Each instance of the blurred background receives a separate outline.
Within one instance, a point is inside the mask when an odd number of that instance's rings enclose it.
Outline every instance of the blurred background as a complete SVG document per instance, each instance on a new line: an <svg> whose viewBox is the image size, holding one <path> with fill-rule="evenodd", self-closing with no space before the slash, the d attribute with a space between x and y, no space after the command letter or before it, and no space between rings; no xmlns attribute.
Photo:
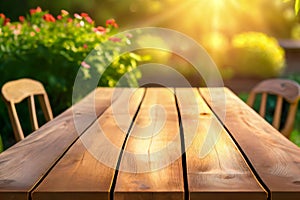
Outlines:
<svg viewBox="0 0 300 200"><path fill-rule="evenodd" d="M202 45L213 59L221 72L225 85L230 88L244 100L246 100L250 89L257 83L265 78L280 77L291 79L300 83L300 28L299 17L294 14L294 0L189 0L183 1L173 0L86 0L50 0L0 0L0 13L4 13L12 21L18 21L20 16L27 16L30 9L40 6L43 10L47 10L54 16L60 15L62 9L67 10L70 14L86 12L94 20L96 25L104 26L107 19L116 19L120 31L129 29L153 26L173 29L188 35ZM151 55L151 61L172 66L187 78L193 86L204 86L200 76L184 59L170 53L156 50L148 51L136 52L141 55ZM295 126L295 130L292 134L291 140L300 146L300 113L298 110ZM14 142L4 135L6 141L5 148L9 147ZM69 105L65 105L53 113L57 115ZM2 115L7 115L5 107L0 104ZM7 127L2 134L7 136L11 128ZM147 72L147 76L160 76L154 71L152 75ZM143 77L143 71L141 79L149 77ZM52 104L57 104L53 100Z"/></svg>

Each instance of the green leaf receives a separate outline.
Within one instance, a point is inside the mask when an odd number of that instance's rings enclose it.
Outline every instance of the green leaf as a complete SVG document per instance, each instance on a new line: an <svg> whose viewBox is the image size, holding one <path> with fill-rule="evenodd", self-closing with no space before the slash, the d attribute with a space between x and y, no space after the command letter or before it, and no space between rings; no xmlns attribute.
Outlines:
<svg viewBox="0 0 300 200"><path fill-rule="evenodd" d="M295 0L295 14L298 15L300 7L300 0Z"/></svg>

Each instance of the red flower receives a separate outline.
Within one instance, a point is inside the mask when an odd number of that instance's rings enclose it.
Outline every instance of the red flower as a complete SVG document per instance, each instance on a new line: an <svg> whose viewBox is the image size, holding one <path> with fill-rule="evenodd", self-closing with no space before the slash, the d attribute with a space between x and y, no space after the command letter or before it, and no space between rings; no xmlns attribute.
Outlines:
<svg viewBox="0 0 300 200"><path fill-rule="evenodd" d="M9 18L5 18L4 25L5 25L10 22L10 19Z"/></svg>
<svg viewBox="0 0 300 200"><path fill-rule="evenodd" d="M114 19L108 19L106 22L106 26L112 26L116 28L118 28L118 25Z"/></svg>
<svg viewBox="0 0 300 200"><path fill-rule="evenodd" d="M23 16L19 16L19 20L22 24L25 20L25 17Z"/></svg>
<svg viewBox="0 0 300 200"><path fill-rule="evenodd" d="M50 22L55 22L56 21L54 17L50 14L45 14L43 17L44 20Z"/></svg>
<svg viewBox="0 0 300 200"><path fill-rule="evenodd" d="M100 26L96 27L98 28L94 28L94 32L98 32L103 34L107 31L106 30L104 27Z"/></svg>
<svg viewBox="0 0 300 200"><path fill-rule="evenodd" d="M85 19L88 23L92 24L93 22L92 18L86 13L81 13L80 16L84 18L85 18Z"/></svg>
<svg viewBox="0 0 300 200"><path fill-rule="evenodd" d="M86 13L81 13L81 16L85 18L90 16Z"/></svg>
<svg viewBox="0 0 300 200"><path fill-rule="evenodd" d="M58 20L61 20L62 18L61 14L60 16L59 14L57 17Z"/></svg>
<svg viewBox="0 0 300 200"><path fill-rule="evenodd" d="M85 43L83 46L84 49L87 49L88 47L87 43L86 45Z"/></svg>
<svg viewBox="0 0 300 200"><path fill-rule="evenodd" d="M72 18L68 18L67 20L70 24L73 20Z"/></svg>
<svg viewBox="0 0 300 200"><path fill-rule="evenodd" d="M5 15L2 13L0 13L0 18L1 18L5 19Z"/></svg>
<svg viewBox="0 0 300 200"><path fill-rule="evenodd" d="M33 14L42 12L42 9L39 7L35 8L37 9L30 9L30 14L33 15Z"/></svg>

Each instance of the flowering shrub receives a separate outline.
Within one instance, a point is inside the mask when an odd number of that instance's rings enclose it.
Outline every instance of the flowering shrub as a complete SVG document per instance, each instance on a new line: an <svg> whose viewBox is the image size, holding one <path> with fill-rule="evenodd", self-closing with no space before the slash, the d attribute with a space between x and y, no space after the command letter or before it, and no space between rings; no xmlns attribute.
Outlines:
<svg viewBox="0 0 300 200"><path fill-rule="evenodd" d="M13 22L3 14L0 14L0 72L1 74L0 87L7 81L23 77L27 77L39 80L43 83L49 95L54 114L57 114L71 105L73 84L78 71L80 76L84 79L88 79L103 73L99 81L99 85L104 86L114 86L123 74L131 71L137 67L137 63L143 59L138 55L133 53L122 54L118 57L119 46L130 45L130 38L125 36L121 38L117 38L112 35L118 33L118 25L114 19L108 19L104 26L96 26L92 18L86 13L70 15L66 10L61 10L61 13L55 17L47 11L43 11L39 6L35 9L31 9L27 15L19 17L19 21ZM101 50L102 54L97 57L99 61L97 65L91 65L83 61L95 47ZM137 80L140 75L138 70L134 70L134 74L127 79L129 85L137 85ZM2 121L7 119L7 112L3 103L4 102L0 102L1 106L0 115L1 124L9 124ZM102 61L112 60L111 58L115 58L109 66L101 66Z"/></svg>
<svg viewBox="0 0 300 200"><path fill-rule="evenodd" d="M234 56L231 60L236 74L242 76L253 77L268 78L272 77L279 76L285 67L285 52L280 46L275 38L270 37L263 33L255 32L246 32L234 36L232 40L232 52Z"/></svg>
<svg viewBox="0 0 300 200"><path fill-rule="evenodd" d="M67 11L62 10L60 15L54 16L39 7L31 10L27 16L20 16L18 22L12 22L3 14L0 15L0 71L6 79L15 79L24 76L35 78L43 82L46 86L50 94L61 102L62 96L71 94L72 86L79 67L84 78L89 78L93 75L89 72L95 72L87 63L83 62L84 58L96 47L101 49L106 54L100 55L100 59L107 59L114 55L118 55L118 47L124 45L128 45L130 38L124 36L124 38L116 38L112 36L117 33L118 25L114 19L110 19L106 21L105 27L100 26L96 26L93 20L87 13L75 14L72 17ZM123 74L135 68L141 57L132 53L121 55L117 62L113 62L105 72L98 85L105 86L114 86ZM135 85L139 76L138 71L133 78L128 80L128 85ZM98 68L107 66L91 66ZM68 99L68 104L70 107L70 102Z"/></svg>

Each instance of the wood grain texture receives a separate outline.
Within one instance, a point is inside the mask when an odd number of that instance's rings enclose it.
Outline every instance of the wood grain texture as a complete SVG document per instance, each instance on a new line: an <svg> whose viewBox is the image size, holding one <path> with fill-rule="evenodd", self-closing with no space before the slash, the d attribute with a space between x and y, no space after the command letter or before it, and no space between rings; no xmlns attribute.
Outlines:
<svg viewBox="0 0 300 200"><path fill-rule="evenodd" d="M158 200L171 199L184 199L184 189L182 163L180 158L181 152L181 144L178 117L174 95L172 91L165 88L148 88L141 108L129 137L122 159L120 166L120 171L117 178L114 194L115 200L143 199L147 200L153 199Z"/></svg>
<svg viewBox="0 0 300 200"><path fill-rule="evenodd" d="M57 164L38 187L33 191L32 200L53 200L51 199L72 200L88 199L90 200L109 199L109 194L119 155L127 132L132 121L134 115L138 108L144 93L144 89L138 89L135 93L133 89L115 89L121 93L108 109L104 112L92 126L88 128L85 132L74 144L65 155Z"/></svg>
<svg viewBox="0 0 300 200"><path fill-rule="evenodd" d="M185 89L175 89L181 116L185 139L187 166L188 183L190 196L190 200L205 199L221 199L240 200L267 199L267 194L256 180L240 153L227 133L201 97L197 89Z"/></svg>
<svg viewBox="0 0 300 200"><path fill-rule="evenodd" d="M67 110L53 120L43 126L38 130L31 134L23 140L0 154L0 199L22 199L27 200L30 192L38 182L52 166L62 155L66 150L79 136L83 131L85 129L92 124L95 119L88 113L86 113L89 107L93 107L96 114L94 115L99 115L110 105L111 101L109 97L112 95L113 91L107 88L96 89L96 92L89 95L86 99L89 99L95 97L98 103L95 107L88 101L84 100L78 103L73 107ZM75 117L82 122L80 128L76 130L74 123ZM82 109L77 109L73 116L73 108L79 107Z"/></svg>
<svg viewBox="0 0 300 200"><path fill-rule="evenodd" d="M300 148L298 147L282 135L274 128L228 89L224 89L226 96L226 108L222 108L217 102L212 105L211 94L214 94L215 96L222 95L219 88L212 89L200 88L201 93L210 106L213 106L216 113L218 115L226 109L226 118L222 121L238 143L256 171L258 175L270 191L272 200L298 200L300 196Z"/></svg>

